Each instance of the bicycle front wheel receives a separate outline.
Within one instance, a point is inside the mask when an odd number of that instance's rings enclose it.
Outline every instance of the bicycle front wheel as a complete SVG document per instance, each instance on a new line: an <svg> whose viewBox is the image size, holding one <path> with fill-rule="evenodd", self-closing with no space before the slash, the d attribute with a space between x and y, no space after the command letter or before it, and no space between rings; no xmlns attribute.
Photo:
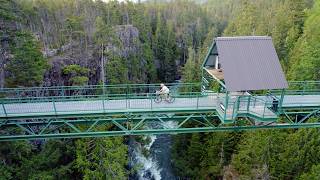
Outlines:
<svg viewBox="0 0 320 180"><path fill-rule="evenodd" d="M156 96L156 98L154 100L155 103L159 103L163 100L162 99L160 96Z"/></svg>
<svg viewBox="0 0 320 180"><path fill-rule="evenodd" d="M170 95L169 96L167 100L169 103L173 103L175 100L175 98Z"/></svg>

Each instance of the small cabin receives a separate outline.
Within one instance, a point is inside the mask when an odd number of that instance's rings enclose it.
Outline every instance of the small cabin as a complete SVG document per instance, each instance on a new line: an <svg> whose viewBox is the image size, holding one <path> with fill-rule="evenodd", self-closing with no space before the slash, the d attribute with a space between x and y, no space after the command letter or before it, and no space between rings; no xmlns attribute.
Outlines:
<svg viewBox="0 0 320 180"><path fill-rule="evenodd" d="M211 46L202 66L203 80L207 82L207 78L203 77L205 73L212 79L219 82L228 92L250 91L274 89L283 89L288 87L288 85L271 38L267 36L241 36L239 37L219 37L215 38Z"/></svg>

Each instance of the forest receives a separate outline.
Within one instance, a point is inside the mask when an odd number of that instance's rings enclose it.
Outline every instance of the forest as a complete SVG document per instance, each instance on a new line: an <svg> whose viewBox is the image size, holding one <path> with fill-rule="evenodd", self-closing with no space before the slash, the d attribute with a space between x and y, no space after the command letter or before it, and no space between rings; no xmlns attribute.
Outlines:
<svg viewBox="0 0 320 180"><path fill-rule="evenodd" d="M214 38L220 36L249 36L254 35L271 36L284 71L288 80L320 80L320 0L170 0L122 1L112 0L108 1L98 0L0 0L0 88L10 87L55 86L77 86L101 84L144 83L170 83L180 79L184 82L199 82L201 78L200 66ZM240 132L198 133L173 135L173 145L171 151L172 165L175 176L179 179L287 179L313 180L320 179L320 129L269 130L263 130ZM0 142L0 179L126 179L136 172L127 166L130 159L128 152L128 137L110 137L106 138L89 138Z"/></svg>

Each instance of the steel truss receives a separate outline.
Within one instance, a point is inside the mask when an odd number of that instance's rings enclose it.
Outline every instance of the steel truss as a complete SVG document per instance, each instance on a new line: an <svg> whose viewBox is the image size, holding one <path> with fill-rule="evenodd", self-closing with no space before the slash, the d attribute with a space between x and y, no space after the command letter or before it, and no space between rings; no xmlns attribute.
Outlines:
<svg viewBox="0 0 320 180"><path fill-rule="evenodd" d="M312 116L320 116L320 108L309 113L305 112L304 117L299 119L299 121L295 121L291 119L284 122L269 122L257 121L247 118L240 118L229 124L222 123L215 112L186 112L167 114L169 113L131 113L107 115L102 115L82 117L70 117L60 118L50 117L38 119L30 119L26 120L16 119L9 119L5 120L0 123L0 141L27 140L41 139L58 138L70 138L93 137L123 136L132 135L165 134L192 133L197 132L239 131L244 130L267 129L303 128L310 127L320 127L320 122L306 122ZM285 112L289 118L295 113L293 112Z"/></svg>
<svg viewBox="0 0 320 180"><path fill-rule="evenodd" d="M314 108L310 107L312 108L302 108L284 109L280 111L282 112L280 112L283 116L285 121L289 123L293 123L300 124L308 122L308 120L314 117L315 118L318 120L320 120L320 108Z"/></svg>
<svg viewBox="0 0 320 180"><path fill-rule="evenodd" d="M30 119L26 120L16 119L10 119L2 121L0 125L0 141L31 139L54 138L66 138L89 137L114 136L121 135L155 134L162 133L175 133L176 131L187 132L196 132L205 127L216 127L220 122L216 114L212 112L190 113L183 112L183 113L175 113L170 114L164 113L131 113L108 115L81 117L74 117L58 118L52 117L37 119ZM188 123L192 123L194 128L187 127ZM150 125L157 122L157 126L152 126Z"/></svg>

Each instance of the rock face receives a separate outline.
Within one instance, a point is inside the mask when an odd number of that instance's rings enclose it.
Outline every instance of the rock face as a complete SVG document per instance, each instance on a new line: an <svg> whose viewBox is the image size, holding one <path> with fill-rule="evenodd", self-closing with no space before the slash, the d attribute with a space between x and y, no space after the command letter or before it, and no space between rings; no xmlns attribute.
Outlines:
<svg viewBox="0 0 320 180"><path fill-rule="evenodd" d="M120 25L115 27L115 31L121 42L121 48L120 55L123 57L127 57L131 54L135 54L139 49L139 32L137 28L131 25Z"/></svg>
<svg viewBox="0 0 320 180"><path fill-rule="evenodd" d="M100 54L98 46L92 42L86 48L82 47L80 43L74 42L76 43L64 45L57 49L47 49L43 51L45 57L49 58L50 67L45 74L43 86L59 86L66 85L65 79L62 72L63 67L69 65L73 64L77 64L90 70L89 77L89 84L97 84L100 78L101 65L100 64ZM114 27L116 35L117 35L120 41L120 46L117 46L110 44L107 48L111 49L122 57L127 58L131 55L133 55L140 51L139 32L137 28L131 25L121 25Z"/></svg>
<svg viewBox="0 0 320 180"><path fill-rule="evenodd" d="M16 23L11 21L7 21L1 18L0 16L0 88L3 88L5 84L5 73L6 75L5 68L7 63L12 57L12 55L10 53L10 47L9 43L10 39L8 32L12 32L17 30Z"/></svg>
<svg viewBox="0 0 320 180"><path fill-rule="evenodd" d="M97 75L99 70L99 60L98 58L94 56L94 47L90 46L87 50L82 50L82 49L78 47L74 47L71 49L67 51L52 57L51 57L49 61L50 67L46 73L45 74L43 86L61 86L66 85L66 80L62 72L63 68L68 65L75 64L77 64L83 67L90 69L90 75L89 80L90 84L96 84L97 82Z"/></svg>
<svg viewBox="0 0 320 180"><path fill-rule="evenodd" d="M8 45L8 40L6 40L6 38L1 37L0 42L0 88L3 88L5 83L5 67L7 60L8 62L9 56L9 52L8 48L9 44Z"/></svg>

